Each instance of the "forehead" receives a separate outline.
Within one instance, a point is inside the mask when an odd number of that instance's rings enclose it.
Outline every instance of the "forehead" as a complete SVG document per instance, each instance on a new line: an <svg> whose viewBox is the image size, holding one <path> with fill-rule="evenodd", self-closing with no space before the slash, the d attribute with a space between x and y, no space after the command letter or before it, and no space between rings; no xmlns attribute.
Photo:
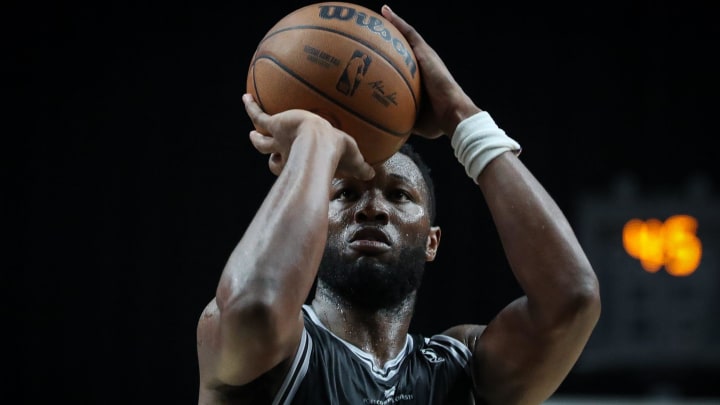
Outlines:
<svg viewBox="0 0 720 405"><path fill-rule="evenodd" d="M401 153L396 153L381 165L375 167L376 173L376 178L393 178L404 181L416 188L425 190L426 186L421 172L417 165L413 162L411 158Z"/></svg>

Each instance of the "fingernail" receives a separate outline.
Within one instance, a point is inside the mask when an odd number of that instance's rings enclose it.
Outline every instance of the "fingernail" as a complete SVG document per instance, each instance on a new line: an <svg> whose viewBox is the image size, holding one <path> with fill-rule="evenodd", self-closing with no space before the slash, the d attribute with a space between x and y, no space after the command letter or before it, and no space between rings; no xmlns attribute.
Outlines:
<svg viewBox="0 0 720 405"><path fill-rule="evenodd" d="M382 6L383 8L388 9L386 10L392 13L393 12L391 8L387 5L386 4Z"/></svg>

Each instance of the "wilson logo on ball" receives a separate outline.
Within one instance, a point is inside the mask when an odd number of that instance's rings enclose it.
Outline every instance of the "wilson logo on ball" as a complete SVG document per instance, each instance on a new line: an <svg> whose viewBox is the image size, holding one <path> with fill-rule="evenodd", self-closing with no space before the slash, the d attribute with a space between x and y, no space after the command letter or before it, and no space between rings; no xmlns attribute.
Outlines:
<svg viewBox="0 0 720 405"><path fill-rule="evenodd" d="M398 38L393 37L390 30L386 28L380 19L368 15L353 8L339 5L319 5L319 17L323 19L335 19L343 21L351 21L354 17L356 26L364 27L392 44L395 51L403 57L404 61L410 72L412 77L416 75L417 67L412 55Z"/></svg>

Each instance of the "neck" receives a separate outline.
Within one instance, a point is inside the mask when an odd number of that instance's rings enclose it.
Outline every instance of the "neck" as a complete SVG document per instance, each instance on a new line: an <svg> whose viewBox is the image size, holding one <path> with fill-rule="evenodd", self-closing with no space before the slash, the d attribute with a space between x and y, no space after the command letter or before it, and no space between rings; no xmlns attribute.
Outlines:
<svg viewBox="0 0 720 405"><path fill-rule="evenodd" d="M342 339L361 349L374 357L376 365L382 366L389 360L394 358L404 349L416 298L415 292L393 308L371 309L360 308L346 301L319 285L312 303L312 307L326 328Z"/></svg>

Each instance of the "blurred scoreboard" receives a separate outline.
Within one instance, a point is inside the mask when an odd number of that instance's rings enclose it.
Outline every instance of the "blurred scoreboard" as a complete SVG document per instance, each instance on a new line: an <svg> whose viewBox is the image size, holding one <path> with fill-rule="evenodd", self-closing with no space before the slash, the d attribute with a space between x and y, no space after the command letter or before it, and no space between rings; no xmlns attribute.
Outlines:
<svg viewBox="0 0 720 405"><path fill-rule="evenodd" d="M573 224L599 278L602 301L601 318L576 366L577 372L608 372L624 370L677 370L705 368L720 369L720 198L706 178L698 176L688 180L682 188L644 189L628 177L619 179L608 192L580 194L575 202ZM642 233L648 252L662 252L650 265L628 249L623 233L631 222L638 224L655 224L655 237L650 233ZM664 248L661 240L672 241L657 225L679 216L693 219L697 227L685 229L685 235L673 240L689 241L690 250L678 248L669 241ZM690 254L699 255L691 267L685 267L681 275L672 271L671 259Z"/></svg>

